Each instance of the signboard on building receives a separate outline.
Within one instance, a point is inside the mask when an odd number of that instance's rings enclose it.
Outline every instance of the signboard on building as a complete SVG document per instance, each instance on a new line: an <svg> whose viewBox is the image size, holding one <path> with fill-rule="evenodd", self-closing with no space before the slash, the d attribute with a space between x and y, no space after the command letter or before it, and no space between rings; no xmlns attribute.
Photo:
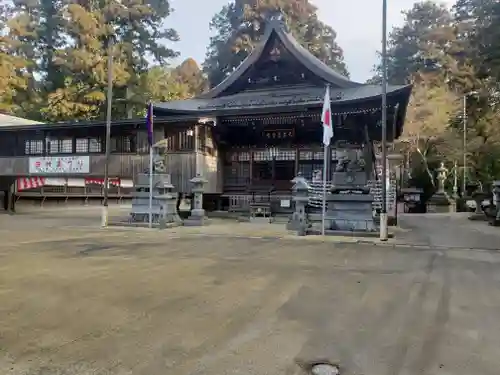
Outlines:
<svg viewBox="0 0 500 375"><path fill-rule="evenodd" d="M61 156L59 157L29 157L29 174L86 174L90 173L90 156Z"/></svg>

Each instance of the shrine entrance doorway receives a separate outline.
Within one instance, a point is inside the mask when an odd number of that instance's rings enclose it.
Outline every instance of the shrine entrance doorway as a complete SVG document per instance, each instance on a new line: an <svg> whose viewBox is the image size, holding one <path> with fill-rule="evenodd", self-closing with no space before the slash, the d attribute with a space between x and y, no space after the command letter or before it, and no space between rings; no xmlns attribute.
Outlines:
<svg viewBox="0 0 500 375"><path fill-rule="evenodd" d="M270 147L263 150L254 152L253 170L252 177L252 186L263 188L267 187L267 189L277 191L285 191L289 192L291 187L291 180L295 177L296 173L295 151L287 148L283 149L276 147Z"/></svg>

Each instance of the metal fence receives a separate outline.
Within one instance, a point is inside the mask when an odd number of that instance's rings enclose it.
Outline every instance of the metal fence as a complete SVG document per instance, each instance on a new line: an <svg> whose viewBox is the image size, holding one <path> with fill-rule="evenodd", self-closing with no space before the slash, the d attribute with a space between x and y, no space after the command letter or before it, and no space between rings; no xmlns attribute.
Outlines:
<svg viewBox="0 0 500 375"><path fill-rule="evenodd" d="M309 197L308 205L314 209L322 209L324 187L323 186L323 182L310 182ZM370 194L374 197L373 206L374 212L382 208L382 181L378 180L370 180L368 183ZM396 184L396 180L391 180L389 186L387 194L387 210L389 212L395 208L397 195ZM332 186L332 181L327 181L326 185L327 195Z"/></svg>

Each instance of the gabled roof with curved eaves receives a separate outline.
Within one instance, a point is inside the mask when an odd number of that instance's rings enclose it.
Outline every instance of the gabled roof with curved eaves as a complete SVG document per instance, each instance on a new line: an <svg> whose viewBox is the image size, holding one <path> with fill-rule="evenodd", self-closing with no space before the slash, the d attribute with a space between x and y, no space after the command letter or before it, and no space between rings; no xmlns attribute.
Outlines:
<svg viewBox="0 0 500 375"><path fill-rule="evenodd" d="M271 20L261 41L242 63L223 81L218 85L206 93L199 96L199 98L208 99L220 97L243 75L255 64L257 63L262 56L268 44L275 35L291 55L295 57L303 66L326 83L331 83L334 87L343 88L350 88L363 86L363 84L353 81L329 67L317 58L305 48L286 30L282 21L278 20Z"/></svg>

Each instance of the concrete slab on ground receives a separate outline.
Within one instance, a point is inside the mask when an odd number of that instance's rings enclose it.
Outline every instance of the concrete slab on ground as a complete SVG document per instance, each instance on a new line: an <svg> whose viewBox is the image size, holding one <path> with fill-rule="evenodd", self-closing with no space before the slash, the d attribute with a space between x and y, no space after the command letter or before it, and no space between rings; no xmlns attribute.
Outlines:
<svg viewBox="0 0 500 375"><path fill-rule="evenodd" d="M401 215L399 222L402 228L406 230L399 235L399 241L406 243L415 244L437 248L460 248L494 250L500 250L500 228L490 226L485 222L468 220L468 214L462 213L454 214L425 214Z"/></svg>

